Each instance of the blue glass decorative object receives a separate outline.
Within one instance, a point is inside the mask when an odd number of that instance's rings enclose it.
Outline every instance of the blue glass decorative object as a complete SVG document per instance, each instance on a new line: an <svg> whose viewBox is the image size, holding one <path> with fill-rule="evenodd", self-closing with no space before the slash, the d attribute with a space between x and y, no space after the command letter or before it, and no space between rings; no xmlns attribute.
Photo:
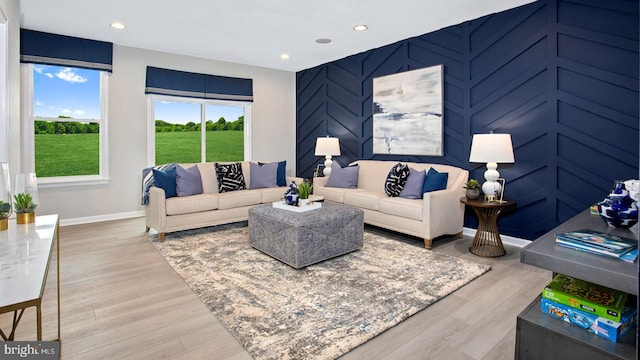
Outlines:
<svg viewBox="0 0 640 360"><path fill-rule="evenodd" d="M629 196L629 192L625 187L624 183L617 181L612 191L604 200L597 204L599 213L605 222L612 226L619 228L629 228L635 225L638 221L638 210L637 205L633 199Z"/></svg>

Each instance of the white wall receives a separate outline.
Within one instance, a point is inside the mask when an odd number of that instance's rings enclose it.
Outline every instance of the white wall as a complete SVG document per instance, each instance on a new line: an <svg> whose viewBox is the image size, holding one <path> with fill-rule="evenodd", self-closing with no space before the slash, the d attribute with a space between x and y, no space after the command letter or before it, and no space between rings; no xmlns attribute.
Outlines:
<svg viewBox="0 0 640 360"><path fill-rule="evenodd" d="M12 150L20 147L20 75L19 52L20 48L19 41L19 29L20 23L19 2L12 0L0 0L0 5L8 20L7 23L9 35L8 38L8 72L7 80L8 84L7 105L9 120L9 128L6 134L2 134L0 141L9 141L9 160L10 170L12 174L20 171L20 153Z"/></svg>
<svg viewBox="0 0 640 360"><path fill-rule="evenodd" d="M141 189L141 170L147 166L147 99L144 93L146 65L179 70L253 79L252 130L252 159L270 161L287 160L287 175L295 175L295 73L178 55L114 45L113 62L113 72L109 81L109 164L110 182L105 185L47 188L40 188L40 204L36 214L59 214L63 224L67 224L114 219L142 214L143 208L140 204ZM16 66L12 66L12 71L19 71Z"/></svg>

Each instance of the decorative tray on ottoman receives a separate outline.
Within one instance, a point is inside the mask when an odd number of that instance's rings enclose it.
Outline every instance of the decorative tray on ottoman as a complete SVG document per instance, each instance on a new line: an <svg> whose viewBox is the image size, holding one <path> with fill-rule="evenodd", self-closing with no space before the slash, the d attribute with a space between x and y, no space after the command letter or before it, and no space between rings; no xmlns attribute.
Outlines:
<svg viewBox="0 0 640 360"><path fill-rule="evenodd" d="M282 201L272 202L272 207L282 209L295 212L304 212L312 210L321 208L322 204L323 203L317 202L316 202L302 206L297 206L289 205L285 203Z"/></svg>

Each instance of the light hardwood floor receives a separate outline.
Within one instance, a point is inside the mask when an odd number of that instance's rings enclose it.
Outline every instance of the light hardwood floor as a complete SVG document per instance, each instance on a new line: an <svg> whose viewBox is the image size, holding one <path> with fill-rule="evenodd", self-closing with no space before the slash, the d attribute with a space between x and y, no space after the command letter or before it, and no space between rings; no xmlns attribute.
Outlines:
<svg viewBox="0 0 640 360"><path fill-rule="evenodd" d="M93 224L62 227L60 231L62 359L252 359L249 355L215 318L149 242L149 234L145 233L144 218L138 218ZM538 294L551 277L551 272L519 263L519 248L507 247L507 255L499 258L479 258L467 252L472 239L465 235L464 239L443 239L434 242L433 250L493 266L492 270L440 301L343 356L344 359L514 359L516 317ZM50 270L43 308L45 341L56 337L55 306L55 258ZM35 340L35 310L26 311L17 333L16 340ZM368 230L384 234L418 246L423 246L421 240L366 226ZM0 327L7 332L12 316L4 313L0 318Z"/></svg>

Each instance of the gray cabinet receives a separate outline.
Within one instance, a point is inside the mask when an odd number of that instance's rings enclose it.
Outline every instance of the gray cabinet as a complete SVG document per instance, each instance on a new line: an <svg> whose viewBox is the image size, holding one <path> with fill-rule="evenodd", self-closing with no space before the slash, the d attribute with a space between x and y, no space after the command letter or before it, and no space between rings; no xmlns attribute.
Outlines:
<svg viewBox="0 0 640 360"><path fill-rule="evenodd" d="M562 247L555 245L555 234L586 228L638 239L638 225L628 230L610 227L597 215L592 215L585 211L532 242L521 250L521 262L549 270L554 273L560 273L629 293L638 297L638 263L627 263L622 261ZM617 344L587 332L574 326L552 318L540 311L540 298L538 297L517 317L516 348L515 359L566 359L570 358L591 359L636 359L636 336L634 331L628 334Z"/></svg>

